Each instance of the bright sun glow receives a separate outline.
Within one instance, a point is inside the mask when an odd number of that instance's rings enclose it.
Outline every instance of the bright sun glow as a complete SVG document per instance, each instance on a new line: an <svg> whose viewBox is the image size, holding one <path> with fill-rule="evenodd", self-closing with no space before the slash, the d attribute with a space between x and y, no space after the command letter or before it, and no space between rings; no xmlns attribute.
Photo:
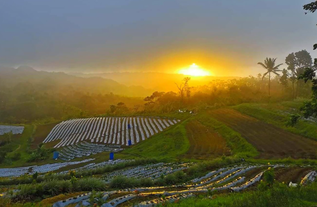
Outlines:
<svg viewBox="0 0 317 207"><path fill-rule="evenodd" d="M199 68L199 66L194 63L188 68L182 69L177 72L180 74L192 76L211 76L211 73L209 71Z"/></svg>

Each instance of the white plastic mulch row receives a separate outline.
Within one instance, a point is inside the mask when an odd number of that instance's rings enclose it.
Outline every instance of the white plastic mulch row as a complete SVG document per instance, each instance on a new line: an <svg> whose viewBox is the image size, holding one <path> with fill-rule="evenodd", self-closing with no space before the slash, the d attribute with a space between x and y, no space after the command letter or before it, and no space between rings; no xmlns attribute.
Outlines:
<svg viewBox="0 0 317 207"><path fill-rule="evenodd" d="M166 128L179 122L181 120L158 119L154 118L134 117L94 117L96 118L75 119L64 121L54 127L42 143L45 143L60 140L60 142L53 147L56 148L72 145L85 140L92 142L101 142L107 144L128 145L130 140L132 145L152 136L156 133L163 131Z"/></svg>
<svg viewBox="0 0 317 207"><path fill-rule="evenodd" d="M0 177L17 177L25 174L28 173L30 168L32 169L32 173L38 172L39 173L44 173L57 170L64 167L71 165L74 165L87 162L94 160L95 159L87 159L85 160L73 162L63 162L59 163L49 164L38 166L37 165L33 166L24 167L12 168L0 168Z"/></svg>
<svg viewBox="0 0 317 207"><path fill-rule="evenodd" d="M12 132L12 134L22 134L24 130L24 126L18 126L4 125L0 125L0 135L2 135L6 133Z"/></svg>
<svg viewBox="0 0 317 207"><path fill-rule="evenodd" d="M251 169L253 169L257 166L235 166L237 167L219 169L207 174L201 178L197 178L191 181L198 182L209 180L213 180L215 186L211 186L207 185L201 186L188 187L184 184L179 186L167 186L147 187L131 189L124 189L117 191L113 191L103 192L103 200L104 202L103 207L117 206L133 199L139 196L145 198L150 195L152 196L156 196L159 198L140 202L140 203L135 206L144 207L155 206L159 204L165 205L166 203L175 202L178 200L194 196L197 193L206 193L210 191L215 191L229 189L233 191L240 191L249 187L262 179L263 171L247 181L245 177L236 177L239 175ZM159 163L146 166L140 166L130 170L125 170L126 173L119 173L117 174L128 175L134 174L133 178L137 175L146 176L148 172L152 173L152 171L159 171L163 166L168 164ZM66 200L64 203L76 203L72 200L81 201L77 205L91 205L88 198L82 199L75 198ZM128 193L125 195L108 201L109 196L117 193ZM313 172L304 177L307 178L313 176L317 172ZM185 190L182 190L178 187L185 187ZM172 190L166 190L166 188L170 188ZM160 196L164 195L164 197Z"/></svg>

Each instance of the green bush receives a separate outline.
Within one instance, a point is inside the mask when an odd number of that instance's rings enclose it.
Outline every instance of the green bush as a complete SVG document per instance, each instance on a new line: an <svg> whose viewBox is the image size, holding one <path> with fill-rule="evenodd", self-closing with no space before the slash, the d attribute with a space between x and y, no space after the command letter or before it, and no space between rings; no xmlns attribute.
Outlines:
<svg viewBox="0 0 317 207"><path fill-rule="evenodd" d="M40 183L36 184L32 184L20 185L19 188L20 191L18 191L15 197L16 200L31 200L35 198L43 198L47 196L53 196L65 193L96 190L100 191L102 190L106 190L106 187L105 182L99 179L95 178L84 178L72 183L70 180L55 180L47 181Z"/></svg>
<svg viewBox="0 0 317 207"><path fill-rule="evenodd" d="M15 161L20 160L21 156L21 153L17 152L15 152L11 157L12 160Z"/></svg>

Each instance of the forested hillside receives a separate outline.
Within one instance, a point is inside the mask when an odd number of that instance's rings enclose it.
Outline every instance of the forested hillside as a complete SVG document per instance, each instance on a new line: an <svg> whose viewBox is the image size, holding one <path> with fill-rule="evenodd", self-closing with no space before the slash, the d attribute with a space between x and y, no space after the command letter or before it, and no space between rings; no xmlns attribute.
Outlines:
<svg viewBox="0 0 317 207"><path fill-rule="evenodd" d="M20 67L16 69L12 68L0 68L0 122L9 123L29 123L34 121L47 122L75 117L91 116L107 113L110 109L110 105L116 105L121 102L121 108L138 108L139 105L143 105L143 99L138 97L144 97L152 92L140 87L128 87L111 80L100 78L81 78L60 73L37 71L29 67Z"/></svg>

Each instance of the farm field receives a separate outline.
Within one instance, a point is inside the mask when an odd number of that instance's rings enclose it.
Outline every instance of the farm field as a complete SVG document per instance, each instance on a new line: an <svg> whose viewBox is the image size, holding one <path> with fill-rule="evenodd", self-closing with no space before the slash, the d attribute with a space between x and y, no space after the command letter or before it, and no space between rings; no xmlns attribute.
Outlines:
<svg viewBox="0 0 317 207"><path fill-rule="evenodd" d="M29 148L30 138L31 138L34 131L34 126L32 125L25 125L25 126L24 130L22 134L19 134L13 135L11 139L12 141L7 144L3 146L0 146L0 152L9 152L5 155L9 158L7 163L4 163L6 162L0 164L0 167L4 166L8 166L8 165L12 167L24 165L26 161L30 156L31 155L27 152L28 146ZM4 136L0 136L0 143L2 139L3 140L4 140ZM18 154L19 159L15 159L15 158Z"/></svg>
<svg viewBox="0 0 317 207"><path fill-rule="evenodd" d="M208 159L224 155L229 155L231 154L230 150L227 146L225 139L223 138L216 132L212 129L205 126L198 121L194 120L186 123L186 129L188 140L189 138L190 145L189 149L184 156L185 158L192 159Z"/></svg>
<svg viewBox="0 0 317 207"><path fill-rule="evenodd" d="M39 146L38 145L42 143L43 141L54 127L57 123L52 123L50 124L42 125L38 125L36 128L36 130L33 136L33 141L30 146L32 148L30 149L35 149ZM48 147L52 147L58 143L58 142L53 145L51 143L47 143L46 146Z"/></svg>
<svg viewBox="0 0 317 207"><path fill-rule="evenodd" d="M190 146L189 140L188 140L185 126L187 122L185 121L172 127L168 130L164 131L161 133L157 134L150 138L126 149L118 154L119 157L128 158L152 158L166 160L178 160L181 156L187 152Z"/></svg>
<svg viewBox="0 0 317 207"><path fill-rule="evenodd" d="M291 167L289 168L279 168L275 170L275 179L279 181L280 182L288 183L289 182L298 183L302 180L299 179L303 177L308 173L313 169L310 167L300 167L302 168L296 167Z"/></svg>
<svg viewBox="0 0 317 207"><path fill-rule="evenodd" d="M290 119L291 114L300 114L299 108L304 104L302 99L295 101L288 101L279 103L263 104L242 104L231 107L241 113L242 113L250 116L283 129L302 136L312 139L317 141L317 120L312 118L308 119L300 118L297 123L293 126L286 125Z"/></svg>
<svg viewBox="0 0 317 207"><path fill-rule="evenodd" d="M258 120L252 117L242 114L235 110L225 108L227 109L219 109L213 110L209 112L211 116L224 123L239 133L260 152L259 158L263 158L267 159L274 158L282 158L291 157L296 159L301 158L308 158L315 159L316 157L317 142L307 138L289 132L277 127Z"/></svg>
<svg viewBox="0 0 317 207"><path fill-rule="evenodd" d="M181 120L177 120L154 118L132 117L94 117L96 118L78 119L74 119L65 121L54 126L43 142L43 143L47 143L59 140L61 141L53 147L57 148L75 144L86 140L91 142L126 146L133 145L150 137L179 122Z"/></svg>
<svg viewBox="0 0 317 207"><path fill-rule="evenodd" d="M217 165L211 164L204 165L204 167L209 167L194 176L188 176L184 172L191 172L198 168L192 163L156 163L152 164L139 161L133 167L133 161L122 160L116 164L107 161L103 166L98 165L92 166L84 170L76 170L73 176L77 177L78 181L72 182L63 179L70 177L70 174L52 174L38 177L36 184L37 188L32 189L34 183L26 177L20 177L16 179L4 178L0 180L1 185L9 189L22 189L13 194L14 198L20 200L29 201L37 198L44 199L41 204L46 204L50 206L55 206L80 205L95 202L102 204L110 204L114 206L151 206L158 204L167 205L168 203L181 202L187 202L187 198L199 198L210 195L217 196L242 194L241 191L252 192L247 189L254 190L260 187L262 183L268 181L263 174L267 173L276 175L276 180L282 183L273 187L280 187L287 188L282 182L286 183L295 181L301 185L302 190L308 188L313 196L316 189L310 187L309 182L315 179L316 175L315 168L311 166L299 166L279 164L251 164L245 163L226 166L216 161ZM15 186L11 184L17 182L24 182L24 186ZM92 195L95 193L101 194L102 196ZM62 192L65 196L59 196ZM48 195L51 199L45 199ZM109 172L104 175L103 171ZM0 196L0 201L4 202L7 200L1 200ZM53 181L49 178L56 178ZM60 185L65 186L60 189ZM82 192L79 197L78 192ZM3 192L5 196L8 193Z"/></svg>

